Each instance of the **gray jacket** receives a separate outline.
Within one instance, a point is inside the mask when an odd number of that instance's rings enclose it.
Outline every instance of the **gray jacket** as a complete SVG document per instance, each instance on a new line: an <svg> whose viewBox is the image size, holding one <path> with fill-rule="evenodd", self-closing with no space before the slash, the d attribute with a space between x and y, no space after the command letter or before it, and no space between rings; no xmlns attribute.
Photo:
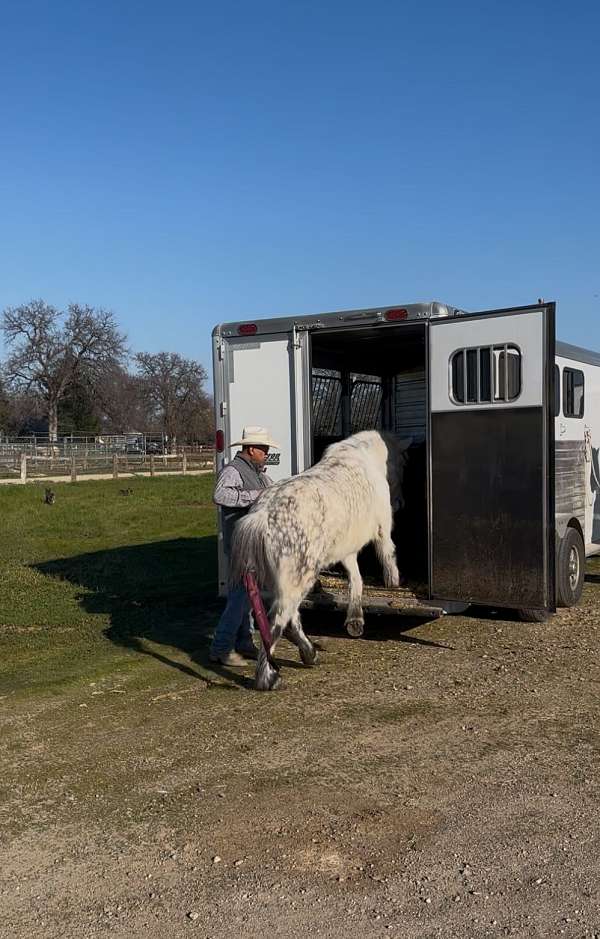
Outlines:
<svg viewBox="0 0 600 939"><path fill-rule="evenodd" d="M248 510L264 489L269 487L273 482L264 471L259 469L248 459L239 452L232 461L221 472L218 477L214 493L213 500L220 509L222 521L224 550L227 555L230 549L233 530L236 523Z"/></svg>

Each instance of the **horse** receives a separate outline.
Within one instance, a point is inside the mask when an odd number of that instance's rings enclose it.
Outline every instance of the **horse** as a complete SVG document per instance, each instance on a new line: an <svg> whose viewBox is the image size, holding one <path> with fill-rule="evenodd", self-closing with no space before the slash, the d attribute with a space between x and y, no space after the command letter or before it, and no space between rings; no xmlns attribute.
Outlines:
<svg viewBox="0 0 600 939"><path fill-rule="evenodd" d="M236 524L232 544L230 579L232 584L239 584L251 574L259 587L273 595L270 610L271 644L266 649L264 641L259 649L254 686L259 690L273 690L279 683L279 674L272 661L275 646L282 635L295 644L305 665L314 665L317 660L317 651L302 629L299 608L323 568L341 562L349 576L349 601L345 623L349 631L364 624L362 605L362 580L357 559L358 551L372 542L383 569L384 584L388 587L398 587L400 582L392 533L394 511L402 504L402 482L407 450L411 442L372 430L363 431L330 445L319 462L298 475L276 483L264 491L245 516Z"/></svg>

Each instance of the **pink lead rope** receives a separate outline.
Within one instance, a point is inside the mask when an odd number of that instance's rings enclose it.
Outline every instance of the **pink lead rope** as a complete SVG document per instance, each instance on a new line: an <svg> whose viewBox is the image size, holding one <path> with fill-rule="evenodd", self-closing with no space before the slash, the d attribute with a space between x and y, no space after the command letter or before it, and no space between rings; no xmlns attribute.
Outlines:
<svg viewBox="0 0 600 939"><path fill-rule="evenodd" d="M272 639L268 617L265 609L256 579L253 573L249 571L244 574L243 580L245 588L249 598L255 621L258 627L267 656L270 660L270 650L272 643Z"/></svg>

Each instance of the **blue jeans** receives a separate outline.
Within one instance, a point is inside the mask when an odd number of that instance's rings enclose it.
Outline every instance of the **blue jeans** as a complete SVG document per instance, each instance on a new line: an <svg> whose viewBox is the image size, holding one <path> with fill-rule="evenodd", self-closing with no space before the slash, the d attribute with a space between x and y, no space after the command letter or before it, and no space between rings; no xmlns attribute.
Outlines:
<svg viewBox="0 0 600 939"><path fill-rule="evenodd" d="M250 603L244 586L240 586L231 589L228 595L226 606L216 627L210 651L214 655L224 655L233 650L242 652L253 647L253 623L250 611Z"/></svg>

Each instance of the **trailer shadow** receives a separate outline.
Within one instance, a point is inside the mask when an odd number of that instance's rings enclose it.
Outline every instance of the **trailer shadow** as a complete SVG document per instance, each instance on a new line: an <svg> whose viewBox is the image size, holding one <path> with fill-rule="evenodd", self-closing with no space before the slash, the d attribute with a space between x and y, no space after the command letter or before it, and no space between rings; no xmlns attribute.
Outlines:
<svg viewBox="0 0 600 939"><path fill-rule="evenodd" d="M487 621L522 622L518 610L510 608L499 608L486 606L470 605L463 615L466 618Z"/></svg>
<svg viewBox="0 0 600 939"><path fill-rule="evenodd" d="M414 635L406 635L411 631L432 622L432 618L395 614L371 614L365 610L365 635L359 640L354 639L347 634L344 624L345 614L339 610L323 608L319 610L312 609L303 611L302 616L303 627L306 633L312 636L325 636L333 638L344 638L350 641L367 641L386 642L391 641L434 648L452 650L453 647L445 643L424 639ZM322 649L317 640L312 640L317 648Z"/></svg>
<svg viewBox="0 0 600 939"><path fill-rule="evenodd" d="M243 687L252 687L252 677L209 662L208 655L211 635L224 604L217 595L216 537L185 538L121 547L43 562L31 566L46 576L64 580L82 589L76 598L85 612L109 618L109 626L103 630L106 639L118 646L146 656L210 685L216 683L221 687L233 687L212 677L216 676Z"/></svg>

